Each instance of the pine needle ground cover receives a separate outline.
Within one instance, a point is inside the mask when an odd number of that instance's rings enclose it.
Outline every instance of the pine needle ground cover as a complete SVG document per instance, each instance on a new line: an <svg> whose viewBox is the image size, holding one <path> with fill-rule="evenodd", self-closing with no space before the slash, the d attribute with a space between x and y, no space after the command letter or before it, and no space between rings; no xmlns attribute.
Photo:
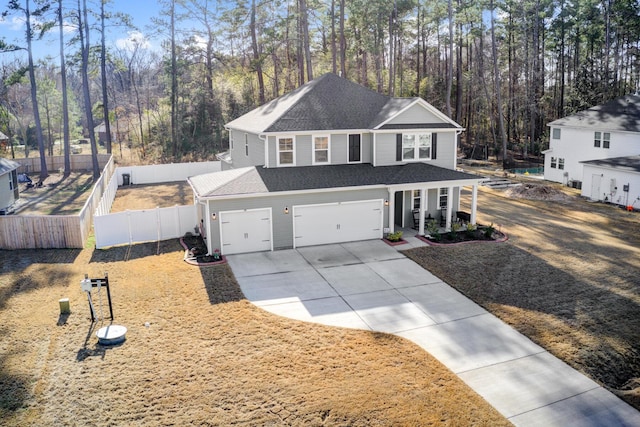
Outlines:
<svg viewBox="0 0 640 427"><path fill-rule="evenodd" d="M0 421L7 426L42 425L147 426L170 425L284 425L315 426L427 425L488 426L509 425L504 418L425 351L410 342L392 335L328 327L290 320L267 313L245 300L228 265L198 268L182 262L184 250L175 239L166 242L98 250L0 251ZM108 272L116 324L128 327L125 343L112 347L99 346L90 322L87 299L79 284L85 273L98 279ZM58 299L70 298L71 315L60 317ZM104 293L100 304L95 310L108 312Z"/></svg>

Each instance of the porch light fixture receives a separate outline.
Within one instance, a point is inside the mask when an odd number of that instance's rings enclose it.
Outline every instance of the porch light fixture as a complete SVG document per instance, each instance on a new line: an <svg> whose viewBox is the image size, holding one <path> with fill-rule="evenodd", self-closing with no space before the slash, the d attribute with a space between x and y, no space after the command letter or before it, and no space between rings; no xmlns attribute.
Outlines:
<svg viewBox="0 0 640 427"><path fill-rule="evenodd" d="M389 206L389 202L386 198L384 201L384 206L387 207Z"/></svg>
<svg viewBox="0 0 640 427"><path fill-rule="evenodd" d="M213 221L216 221L217 219L217 215L215 212L211 214L211 217Z"/></svg>
<svg viewBox="0 0 640 427"><path fill-rule="evenodd" d="M289 214L289 210L288 206L285 206L284 210L284 214Z"/></svg>

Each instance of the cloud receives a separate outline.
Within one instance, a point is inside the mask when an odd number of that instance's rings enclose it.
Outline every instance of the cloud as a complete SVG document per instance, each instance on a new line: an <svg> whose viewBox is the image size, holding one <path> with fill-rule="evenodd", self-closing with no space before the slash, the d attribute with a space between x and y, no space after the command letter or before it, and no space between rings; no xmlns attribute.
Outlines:
<svg viewBox="0 0 640 427"><path fill-rule="evenodd" d="M139 31L130 31L127 37L123 38L117 39L115 43L118 48L131 51L137 48L147 49L150 48L150 43L148 39Z"/></svg>

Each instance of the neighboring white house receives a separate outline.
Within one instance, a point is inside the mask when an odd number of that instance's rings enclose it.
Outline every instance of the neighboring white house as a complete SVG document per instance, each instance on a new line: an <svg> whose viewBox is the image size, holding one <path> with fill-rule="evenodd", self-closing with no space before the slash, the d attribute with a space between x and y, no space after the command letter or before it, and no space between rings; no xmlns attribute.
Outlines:
<svg viewBox="0 0 640 427"><path fill-rule="evenodd" d="M583 173L584 179L582 189L582 195L593 200L603 201L625 206L631 206L636 209L640 209L640 155L588 161L583 162Z"/></svg>
<svg viewBox="0 0 640 427"><path fill-rule="evenodd" d="M377 93L330 72L228 123L230 151L218 157L223 163L222 171L188 178L198 207L198 220L210 253L218 249L224 254L240 253L382 238L384 232L393 232L395 226L413 226L415 209L419 234L424 234L424 219L429 216L442 220L442 225L448 228L459 205L460 191L463 186L472 187L472 207L469 220L475 224L477 191L480 177L456 171L457 140L463 128L421 98L394 98Z"/></svg>
<svg viewBox="0 0 640 427"><path fill-rule="evenodd" d="M585 161L605 159L628 156L640 155L640 95L628 95L606 103L554 121L548 124L550 128L550 142L549 149L545 151L544 178L551 181L567 184L575 182L584 187L583 165Z"/></svg>
<svg viewBox="0 0 640 427"><path fill-rule="evenodd" d="M5 214L7 210L19 197L19 193L17 171L20 165L16 162L4 158L0 158L0 214Z"/></svg>

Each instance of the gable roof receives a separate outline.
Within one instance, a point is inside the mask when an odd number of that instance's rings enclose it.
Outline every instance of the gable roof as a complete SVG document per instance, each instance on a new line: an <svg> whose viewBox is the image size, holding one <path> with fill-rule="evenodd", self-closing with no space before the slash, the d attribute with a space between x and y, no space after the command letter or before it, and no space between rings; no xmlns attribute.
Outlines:
<svg viewBox="0 0 640 427"><path fill-rule="evenodd" d="M424 163L411 163L403 165L383 166L374 167L369 164L351 164L297 167L293 168L273 168L249 167L189 177L189 181L196 194L201 197L218 197L248 194L329 189L335 188L398 185L415 183L472 180L480 180L479 176L439 167Z"/></svg>
<svg viewBox="0 0 640 427"><path fill-rule="evenodd" d="M7 173L19 168L20 164L14 161L8 159L2 158L0 158L0 175Z"/></svg>
<svg viewBox="0 0 640 427"><path fill-rule="evenodd" d="M378 93L332 73L327 73L303 85L291 92L267 103L226 124L226 127L245 131L257 134L273 132L283 133L290 132L332 130L353 130L372 129L393 117L421 98L394 98ZM448 127L457 124L447 119L448 123L440 127Z"/></svg>
<svg viewBox="0 0 640 427"><path fill-rule="evenodd" d="M588 165L597 166L626 171L636 172L640 172L640 155L635 156L629 156L595 160L585 161L579 162Z"/></svg>
<svg viewBox="0 0 640 427"><path fill-rule="evenodd" d="M587 128L599 129L615 131L640 132L640 95L628 95L613 100L601 105L595 106L577 113L554 121L548 124L550 126L561 126Z"/></svg>

